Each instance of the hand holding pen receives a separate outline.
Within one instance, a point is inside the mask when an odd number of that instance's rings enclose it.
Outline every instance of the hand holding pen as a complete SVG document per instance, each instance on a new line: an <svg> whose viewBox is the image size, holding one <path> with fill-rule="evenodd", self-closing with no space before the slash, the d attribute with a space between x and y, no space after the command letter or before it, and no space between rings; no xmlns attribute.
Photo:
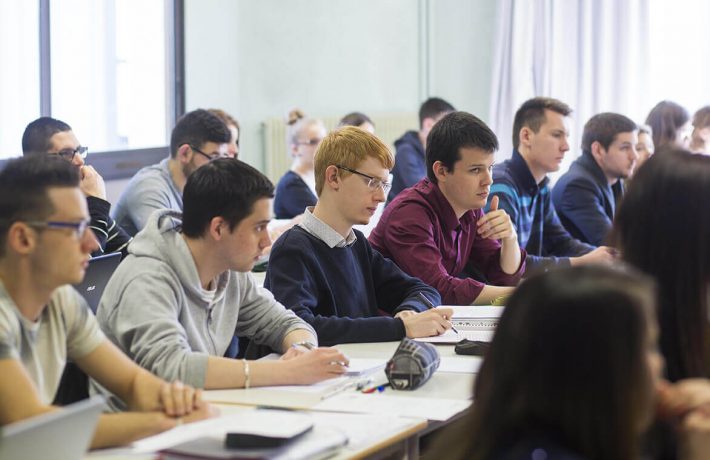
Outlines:
<svg viewBox="0 0 710 460"><path fill-rule="evenodd" d="M418 296L429 310L437 309L436 308L432 303L422 292L418 292ZM458 335L459 333L453 325L452 323L451 325L451 329ZM451 319L452 315L448 315L448 319Z"/></svg>

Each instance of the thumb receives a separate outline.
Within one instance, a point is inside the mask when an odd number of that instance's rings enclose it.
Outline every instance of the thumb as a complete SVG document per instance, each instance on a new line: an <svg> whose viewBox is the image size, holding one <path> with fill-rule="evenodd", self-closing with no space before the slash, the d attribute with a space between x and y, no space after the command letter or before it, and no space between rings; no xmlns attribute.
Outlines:
<svg viewBox="0 0 710 460"><path fill-rule="evenodd" d="M496 196L493 196L490 203L490 210L493 211L498 210L499 198L496 194Z"/></svg>

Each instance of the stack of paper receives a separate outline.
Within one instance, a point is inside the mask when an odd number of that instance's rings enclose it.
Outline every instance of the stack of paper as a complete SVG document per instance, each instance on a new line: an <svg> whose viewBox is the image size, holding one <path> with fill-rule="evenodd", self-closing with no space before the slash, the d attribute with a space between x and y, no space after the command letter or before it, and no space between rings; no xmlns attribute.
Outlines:
<svg viewBox="0 0 710 460"><path fill-rule="evenodd" d="M493 339L494 332L504 308L499 306L441 306L453 309L453 315L451 321L452 325L458 332L458 334L451 329L438 336L415 339L424 342L437 343L456 343L464 339L489 342Z"/></svg>

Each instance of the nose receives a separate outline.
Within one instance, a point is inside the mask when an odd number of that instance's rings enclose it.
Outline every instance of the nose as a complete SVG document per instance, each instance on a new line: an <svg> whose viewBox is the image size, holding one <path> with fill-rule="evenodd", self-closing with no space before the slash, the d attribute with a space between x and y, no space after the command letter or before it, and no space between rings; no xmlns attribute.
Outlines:
<svg viewBox="0 0 710 460"><path fill-rule="evenodd" d="M374 193L374 197L377 202L384 202L386 199L386 195L385 188L381 183L376 189Z"/></svg>
<svg viewBox="0 0 710 460"><path fill-rule="evenodd" d="M74 155L71 162L72 162L72 164L78 167L84 166L85 162L83 158L77 153L78 154L74 154Z"/></svg>
<svg viewBox="0 0 710 460"><path fill-rule="evenodd" d="M488 168L487 167L483 177L482 184L487 186L491 185L493 181L492 176L492 170Z"/></svg>
<svg viewBox="0 0 710 460"><path fill-rule="evenodd" d="M263 249L268 247L271 246L272 242L271 238L269 234L268 230L264 230L264 234L261 240L260 245L260 249Z"/></svg>
<svg viewBox="0 0 710 460"><path fill-rule="evenodd" d="M100 246L96 237L90 227L87 227L82 236L82 240L81 240L83 248L85 253L90 253L99 250Z"/></svg>

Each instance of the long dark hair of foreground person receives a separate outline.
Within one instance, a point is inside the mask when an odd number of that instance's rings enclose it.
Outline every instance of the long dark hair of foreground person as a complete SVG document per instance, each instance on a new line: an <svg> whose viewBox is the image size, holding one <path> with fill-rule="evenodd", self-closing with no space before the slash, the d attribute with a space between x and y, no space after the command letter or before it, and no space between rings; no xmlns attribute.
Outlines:
<svg viewBox="0 0 710 460"><path fill-rule="evenodd" d="M473 407L457 425L436 440L430 452L432 458L488 460L530 458L530 441L546 440L563 450L585 459L625 460L638 458L639 436L651 420L653 411L653 379L647 361L648 333L653 313L653 289L650 281L627 271L598 267L576 267L542 274L525 281L513 294L501 318L489 351L483 362L476 382Z"/></svg>
<svg viewBox="0 0 710 460"><path fill-rule="evenodd" d="M633 178L615 219L613 239L627 262L654 278L658 286L659 303L660 347L666 361L667 377L672 381L692 377L710 378L710 335L708 317L708 284L710 277L710 157L692 154L684 150L668 149L656 154L643 165Z"/></svg>

